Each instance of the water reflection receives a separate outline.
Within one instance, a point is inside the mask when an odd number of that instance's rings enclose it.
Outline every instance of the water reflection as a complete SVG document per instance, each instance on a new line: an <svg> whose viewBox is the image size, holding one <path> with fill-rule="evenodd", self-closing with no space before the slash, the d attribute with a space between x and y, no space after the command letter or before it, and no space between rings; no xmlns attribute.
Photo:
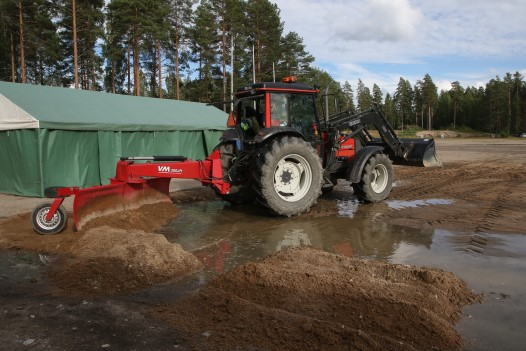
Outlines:
<svg viewBox="0 0 526 351"><path fill-rule="evenodd" d="M163 229L163 233L170 241L179 243L186 250L192 252L199 257L211 274L221 273L237 265L261 258L281 249L298 246L311 246L342 255L363 258L389 259L401 245L431 247L433 230L421 230L389 225L379 219L380 214L388 209L386 204L361 204L352 199L333 203L335 215L314 218L308 215L290 218L272 217L259 213L260 209L250 207L233 209L227 204L219 202L196 203L184 205L182 214Z"/></svg>
<svg viewBox="0 0 526 351"><path fill-rule="evenodd" d="M423 200L414 200L410 201L396 200L390 200L386 201L389 208L396 209L411 208L429 205L447 205L452 204L455 200L447 199L427 199Z"/></svg>

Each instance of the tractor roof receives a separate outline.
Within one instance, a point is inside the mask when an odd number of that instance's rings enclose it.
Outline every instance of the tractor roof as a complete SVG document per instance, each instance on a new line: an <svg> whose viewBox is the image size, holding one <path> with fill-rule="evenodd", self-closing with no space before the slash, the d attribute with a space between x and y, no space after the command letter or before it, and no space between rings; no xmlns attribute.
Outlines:
<svg viewBox="0 0 526 351"><path fill-rule="evenodd" d="M247 85L238 89L235 95L242 95L254 91L258 92L261 91L275 91L282 92L284 91L293 92L316 93L320 91L306 84L300 83L294 83L272 82L260 82Z"/></svg>

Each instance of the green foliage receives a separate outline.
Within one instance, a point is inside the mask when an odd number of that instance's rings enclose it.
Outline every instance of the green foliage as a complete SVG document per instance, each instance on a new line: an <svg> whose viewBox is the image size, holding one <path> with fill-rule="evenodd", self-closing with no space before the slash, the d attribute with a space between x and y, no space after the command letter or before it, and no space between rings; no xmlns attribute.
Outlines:
<svg viewBox="0 0 526 351"><path fill-rule="evenodd" d="M320 112L332 114L344 110L368 109L372 103L380 104L392 126L411 135L415 128L473 130L500 135L511 135L526 130L526 85L523 76L518 72L497 76L482 87L463 87L459 81L451 82L451 88L439 92L429 73L413 84L401 76L395 91L384 95L377 83L368 88L361 79L355 88L347 81L340 85L325 71L314 66L314 58L307 50L299 33L285 31L278 6L269 0L76 0L79 88L121 93L206 102L230 100L231 72L234 89L251 82L279 80L288 75L296 75L301 82L320 86L319 102ZM21 10L18 0L0 0L0 80L21 82L24 71L27 83L70 86L73 81L73 49L72 0L21 0ZM22 10L23 37L22 39L18 11Z"/></svg>
<svg viewBox="0 0 526 351"><path fill-rule="evenodd" d="M396 133L401 137L415 137L418 132L422 131L422 129L420 127L412 125L408 125L410 126L405 126L405 128Z"/></svg>

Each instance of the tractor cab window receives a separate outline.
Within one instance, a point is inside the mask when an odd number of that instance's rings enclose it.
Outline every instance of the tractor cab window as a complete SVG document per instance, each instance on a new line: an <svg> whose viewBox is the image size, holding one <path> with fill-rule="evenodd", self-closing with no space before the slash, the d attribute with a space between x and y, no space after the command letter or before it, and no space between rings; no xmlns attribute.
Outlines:
<svg viewBox="0 0 526 351"><path fill-rule="evenodd" d="M279 94L275 93L270 95L271 105L271 113L272 125L289 126L296 128L309 140L315 139L317 137L316 132L316 115L314 95L310 94Z"/></svg>
<svg viewBox="0 0 526 351"><path fill-rule="evenodd" d="M271 126L289 126L289 98L288 94L284 94L270 93Z"/></svg>
<svg viewBox="0 0 526 351"><path fill-rule="evenodd" d="M261 95L259 96L242 99L240 99L237 108L237 115L239 122L248 122L253 130L255 132L264 127L265 113L265 95Z"/></svg>

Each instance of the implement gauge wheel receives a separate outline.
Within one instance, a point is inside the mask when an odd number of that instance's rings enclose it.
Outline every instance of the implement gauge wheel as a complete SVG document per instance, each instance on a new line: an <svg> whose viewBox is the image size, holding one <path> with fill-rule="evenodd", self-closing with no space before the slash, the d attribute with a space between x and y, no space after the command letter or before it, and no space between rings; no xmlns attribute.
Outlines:
<svg viewBox="0 0 526 351"><path fill-rule="evenodd" d="M33 230L39 234L45 235L54 234L60 233L66 226L68 217L66 212L63 206L59 206L56 212L50 221L46 221L47 214L51 208L52 203L43 203L39 205L32 211L31 218Z"/></svg>

